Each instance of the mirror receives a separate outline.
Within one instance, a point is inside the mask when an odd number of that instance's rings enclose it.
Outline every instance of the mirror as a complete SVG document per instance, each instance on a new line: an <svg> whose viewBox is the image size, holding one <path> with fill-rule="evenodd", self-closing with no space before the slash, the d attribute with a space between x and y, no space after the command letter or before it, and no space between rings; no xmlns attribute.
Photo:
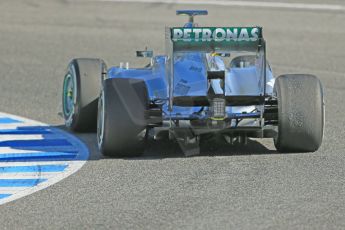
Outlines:
<svg viewBox="0 0 345 230"><path fill-rule="evenodd" d="M139 57L143 57L152 58L153 56L153 51L150 51L146 50L144 51L136 51L136 56Z"/></svg>

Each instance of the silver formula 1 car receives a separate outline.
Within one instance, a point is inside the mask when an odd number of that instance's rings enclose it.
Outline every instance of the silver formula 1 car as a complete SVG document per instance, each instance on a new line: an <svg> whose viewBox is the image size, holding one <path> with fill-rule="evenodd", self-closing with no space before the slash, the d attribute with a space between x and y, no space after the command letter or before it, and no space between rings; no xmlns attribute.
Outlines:
<svg viewBox="0 0 345 230"><path fill-rule="evenodd" d="M149 58L151 63L142 68L129 68L127 63L107 69L104 60L85 58L72 60L65 75L63 87L63 110L66 126L74 131L90 131L97 130L97 143L103 155L118 157L138 156L145 150L145 141L149 138L157 139L166 138L177 140L186 155L197 155L199 142L215 135L219 136L229 143L229 147L234 143L246 143L248 138L273 138L278 152L314 152L321 146L324 126L324 103L321 83L315 76L307 74L291 74L274 77L266 58L266 45L261 27L199 27L194 21L194 16L208 14L203 10L178 10L177 15L188 15L189 21L182 27L166 28L166 54L154 56L152 50L137 51L137 56Z"/></svg>

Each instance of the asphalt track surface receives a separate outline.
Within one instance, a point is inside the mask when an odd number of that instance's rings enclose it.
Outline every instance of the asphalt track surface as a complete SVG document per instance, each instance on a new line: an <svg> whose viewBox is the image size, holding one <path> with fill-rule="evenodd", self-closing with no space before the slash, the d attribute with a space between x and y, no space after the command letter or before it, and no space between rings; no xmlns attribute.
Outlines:
<svg viewBox="0 0 345 230"><path fill-rule="evenodd" d="M164 52L164 26L183 25L185 17L175 17L175 10L183 8L208 8L209 17L199 17L198 22L203 25L262 25L268 45L268 57L276 76L285 73L309 73L317 75L322 81L325 90L326 108L326 129L322 147L316 153L296 154L277 154L271 140L253 140L244 148L219 147L215 149L204 147L200 156L185 158L176 144L161 142L152 144L143 157L132 159L115 159L103 158L96 149L95 134L77 135L89 146L91 157L81 170L64 180L46 189L15 201L0 206L0 229L79 228L157 229L345 229L345 143L344 139L345 51L344 12L232 7L217 6L197 7L179 6L172 4L106 3L62 1L1 0L0 8L0 110L59 126L64 122L58 115L61 96L62 78L68 61L74 57L103 57L111 66L128 60L131 66L144 64L143 60L135 60L134 51L148 47L153 49L156 54ZM345 4L341 1L327 1L327 4Z"/></svg>

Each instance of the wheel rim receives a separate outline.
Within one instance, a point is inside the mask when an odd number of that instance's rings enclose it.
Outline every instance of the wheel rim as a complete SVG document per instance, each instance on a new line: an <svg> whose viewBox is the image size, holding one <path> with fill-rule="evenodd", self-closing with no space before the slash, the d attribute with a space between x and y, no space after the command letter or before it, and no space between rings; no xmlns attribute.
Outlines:
<svg viewBox="0 0 345 230"><path fill-rule="evenodd" d="M65 117L69 117L73 112L74 108L74 100L75 102L74 93L74 82L71 74L69 73L68 73L65 78L63 92L63 110Z"/></svg>
<svg viewBox="0 0 345 230"><path fill-rule="evenodd" d="M105 119L104 104L104 93L102 89L102 91L98 101L98 116L97 125L97 141L99 149L103 149L102 148L104 136L104 123Z"/></svg>
<svg viewBox="0 0 345 230"><path fill-rule="evenodd" d="M77 89L76 74L75 69L73 65L70 65L67 73L64 79L63 88L63 95L62 100L63 108L63 112L65 120L65 124L67 127L71 127L75 116L77 103Z"/></svg>

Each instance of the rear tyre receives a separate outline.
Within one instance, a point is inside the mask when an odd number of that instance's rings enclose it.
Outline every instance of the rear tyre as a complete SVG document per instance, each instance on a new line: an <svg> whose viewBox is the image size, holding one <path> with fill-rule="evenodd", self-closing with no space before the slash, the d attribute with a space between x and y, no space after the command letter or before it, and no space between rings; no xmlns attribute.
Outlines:
<svg viewBox="0 0 345 230"><path fill-rule="evenodd" d="M75 59L71 61L64 79L62 100L63 110L63 114L66 126L72 131L83 132L96 131L97 123L97 108L99 93L101 88L102 80L106 76L107 69L104 61L99 59L88 59L84 58L82 59Z"/></svg>
<svg viewBox="0 0 345 230"><path fill-rule="evenodd" d="M144 152L145 146L147 120L145 114L148 107L148 95L146 85L143 80L133 79L126 79L112 78L104 81L98 105L98 119L97 136L98 146L102 154L106 156L117 157L132 157L139 156Z"/></svg>
<svg viewBox="0 0 345 230"><path fill-rule="evenodd" d="M278 134L274 141L276 147L279 152L314 152L319 148L322 142L324 127L324 105L322 85L319 79L312 75L292 74L279 76L275 81L274 91L275 91L278 101Z"/></svg>

